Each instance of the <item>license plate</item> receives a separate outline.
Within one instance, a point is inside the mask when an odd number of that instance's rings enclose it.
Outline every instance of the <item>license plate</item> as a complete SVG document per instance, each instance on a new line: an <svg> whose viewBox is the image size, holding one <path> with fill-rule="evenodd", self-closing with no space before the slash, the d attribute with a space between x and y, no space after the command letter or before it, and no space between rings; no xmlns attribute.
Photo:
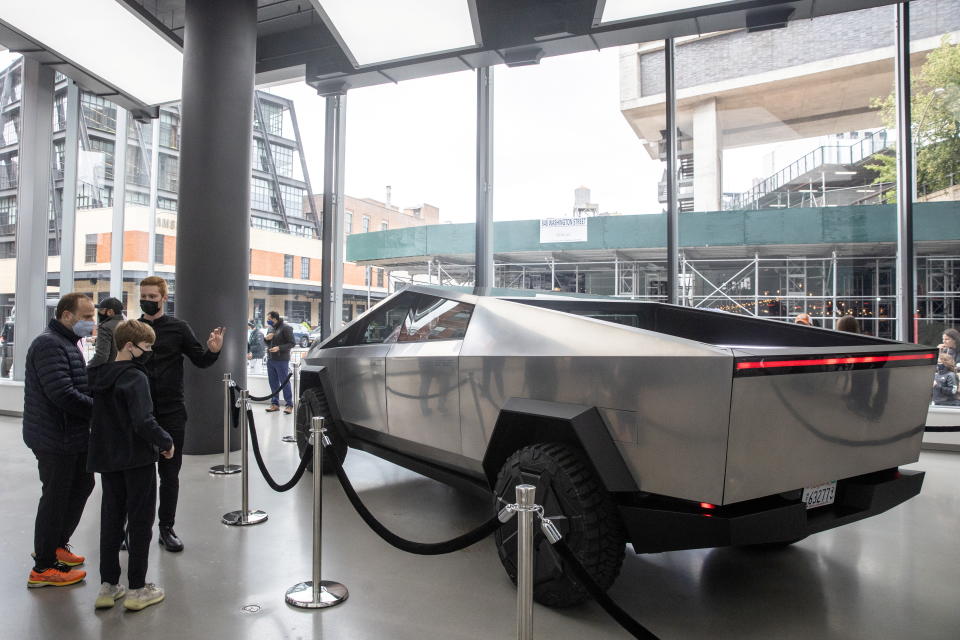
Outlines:
<svg viewBox="0 0 960 640"><path fill-rule="evenodd" d="M837 482L833 481L813 487L803 488L802 501L805 502L807 510L832 504L835 502Z"/></svg>

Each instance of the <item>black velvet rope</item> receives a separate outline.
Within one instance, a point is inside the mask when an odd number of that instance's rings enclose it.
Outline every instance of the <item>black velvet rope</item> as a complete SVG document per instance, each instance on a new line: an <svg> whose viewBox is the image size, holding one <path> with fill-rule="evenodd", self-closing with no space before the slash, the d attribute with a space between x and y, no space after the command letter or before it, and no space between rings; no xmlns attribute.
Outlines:
<svg viewBox="0 0 960 640"><path fill-rule="evenodd" d="M604 610L625 630L636 638L647 640L658 640L658 637L634 619L615 603L593 579L562 539L552 546L565 562L565 567L569 569L575 579Z"/></svg>
<svg viewBox="0 0 960 640"><path fill-rule="evenodd" d="M333 456L337 476L349 500L357 512L367 525L385 541L396 548L409 553L420 555L439 555L454 552L468 547L485 538L502 525L496 515L473 530L447 541L432 543L426 543L411 541L400 537L390 531L381 523L373 515L362 502L342 467L337 456Z"/></svg>
<svg viewBox="0 0 960 640"><path fill-rule="evenodd" d="M291 379L293 375L292 371L279 386L276 390L272 390L271 393L261 397L248 396L248 400L255 402L265 401L272 398L274 395L278 395L281 391L288 383Z"/></svg>
<svg viewBox="0 0 960 640"><path fill-rule="evenodd" d="M286 484L279 484L272 477L266 467L261 455L257 434L255 427L253 412L248 410L248 423L250 436L254 455L256 462L264 478L270 487L277 492L284 492L294 487L301 479L308 465L313 454L313 445L308 443L305 449L299 465L291 479Z"/></svg>

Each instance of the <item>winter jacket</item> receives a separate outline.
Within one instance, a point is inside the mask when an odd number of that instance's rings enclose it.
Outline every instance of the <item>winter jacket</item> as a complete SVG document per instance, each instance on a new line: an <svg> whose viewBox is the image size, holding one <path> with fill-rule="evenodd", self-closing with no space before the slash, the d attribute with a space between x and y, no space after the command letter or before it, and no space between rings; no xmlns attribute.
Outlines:
<svg viewBox="0 0 960 640"><path fill-rule="evenodd" d="M24 394L23 438L26 445L36 452L59 454L77 454L86 450L93 402L89 392L87 373L84 357L77 344L80 338L56 319L51 319L46 330L31 343L26 357Z"/></svg>
<svg viewBox="0 0 960 640"><path fill-rule="evenodd" d="M89 368L114 361L116 357L118 349L114 341L114 332L116 328L124 319L121 315L114 315L107 320L99 324L95 346L95 354L88 364Z"/></svg>
<svg viewBox="0 0 960 640"><path fill-rule="evenodd" d="M262 359L266 352L266 345L263 334L261 333L259 329L254 328L249 331L247 350L253 359Z"/></svg>
<svg viewBox="0 0 960 640"><path fill-rule="evenodd" d="M187 323L175 317L165 314L154 320L139 319L152 327L156 334L156 340L153 346L153 356L145 366L150 382L150 389L154 404L155 414L159 415L183 409L184 397L183 368L183 358L187 357L197 368L206 368L212 366L217 360L220 354L209 351L199 341Z"/></svg>
<svg viewBox="0 0 960 640"><path fill-rule="evenodd" d="M149 380L143 366L128 360L103 364L90 371L90 384L93 395L93 417L87 459L87 471L100 473L126 470L148 465L158 461L158 451L170 449L173 444L171 436L159 425L154 416Z"/></svg>
<svg viewBox="0 0 960 640"><path fill-rule="evenodd" d="M269 348L278 347L278 352L268 352L268 360L273 361L290 361L290 351L295 345L293 330L291 326L281 320L279 324L268 329L268 335L273 335L273 339L268 339Z"/></svg>
<svg viewBox="0 0 960 640"><path fill-rule="evenodd" d="M956 397L958 389L958 378L957 374L951 371L941 364L938 364L937 372L934 377L933 396L933 403L939 405L956 405L960 404Z"/></svg>

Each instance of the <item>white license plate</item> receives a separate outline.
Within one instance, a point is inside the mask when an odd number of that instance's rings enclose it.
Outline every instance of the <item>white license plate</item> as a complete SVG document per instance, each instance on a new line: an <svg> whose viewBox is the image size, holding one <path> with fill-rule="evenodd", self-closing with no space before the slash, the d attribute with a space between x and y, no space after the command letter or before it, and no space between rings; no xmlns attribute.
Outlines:
<svg viewBox="0 0 960 640"><path fill-rule="evenodd" d="M835 502L837 482L833 481L813 487L803 488L802 501L805 502L807 510L832 504Z"/></svg>

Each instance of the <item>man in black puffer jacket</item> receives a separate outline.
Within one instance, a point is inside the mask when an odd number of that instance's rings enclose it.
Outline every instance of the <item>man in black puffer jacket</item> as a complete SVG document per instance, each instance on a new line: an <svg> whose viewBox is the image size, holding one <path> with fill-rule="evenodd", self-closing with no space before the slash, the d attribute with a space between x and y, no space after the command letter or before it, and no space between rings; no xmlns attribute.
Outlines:
<svg viewBox="0 0 960 640"><path fill-rule="evenodd" d="M23 440L37 458L42 490L36 518L34 544L35 565L28 579L28 587L61 586L82 581L87 573L69 567L83 564L84 558L70 552L68 543L79 522L87 499L94 487L93 475L85 471L92 404L84 358L77 344L81 338L93 334L95 309L92 300L85 295L70 293L62 297L46 330L31 343L26 359L24 392Z"/></svg>

